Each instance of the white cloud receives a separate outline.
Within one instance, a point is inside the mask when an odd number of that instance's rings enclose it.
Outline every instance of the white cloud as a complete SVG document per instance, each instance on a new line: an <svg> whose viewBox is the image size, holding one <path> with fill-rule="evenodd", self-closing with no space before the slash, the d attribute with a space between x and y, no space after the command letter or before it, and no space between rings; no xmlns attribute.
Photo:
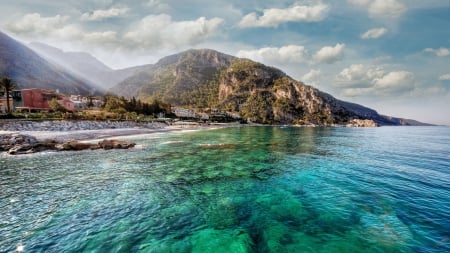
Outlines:
<svg viewBox="0 0 450 253"><path fill-rule="evenodd" d="M356 5L365 6L369 4L370 2L370 0L346 0L350 3Z"/></svg>
<svg viewBox="0 0 450 253"><path fill-rule="evenodd" d="M310 64L325 63L330 64L338 61L342 59L344 56L345 43L344 45L339 43L334 46L327 46L322 48L313 55L315 56L311 56L308 51L304 46L298 45L289 45L281 47L266 47L258 49L252 50L240 50L237 54L238 57L247 58L257 61L269 64L304 63Z"/></svg>
<svg viewBox="0 0 450 253"><path fill-rule="evenodd" d="M372 86L372 81L376 78L380 78L384 76L384 70L380 67L373 66L371 67L367 67L361 64L354 64L349 67L344 69L338 74L336 79L337 83L337 86L344 87L355 87L353 86L362 87L368 87Z"/></svg>
<svg viewBox="0 0 450 253"><path fill-rule="evenodd" d="M375 90L376 89L381 89L390 92L396 92L406 90L404 89L414 88L413 84L414 82L414 74L408 71L393 71L380 78L375 78L373 81Z"/></svg>
<svg viewBox="0 0 450 253"><path fill-rule="evenodd" d="M326 63L330 64L338 61L342 59L344 55L345 44L337 43L334 47L328 46L321 48L314 56L314 60L317 62L322 63Z"/></svg>
<svg viewBox="0 0 450 253"><path fill-rule="evenodd" d="M437 56L442 57L450 56L450 49L446 48L442 48L442 47L438 49L428 48L425 49L424 52L428 52L433 53Z"/></svg>
<svg viewBox="0 0 450 253"><path fill-rule="evenodd" d="M374 17L395 18L399 17L404 12L406 11L407 7L399 0L374 0L369 6L369 15L373 16Z"/></svg>
<svg viewBox="0 0 450 253"><path fill-rule="evenodd" d="M78 25L67 23L69 17L65 16L57 15L53 17L43 17L39 14L35 13L33 14L27 14L21 19L9 25L8 26L9 30L13 32L30 38L34 40L38 39L44 41L73 41L79 43L87 43L91 45L103 45L118 42L117 33L113 31L91 32L86 32Z"/></svg>
<svg viewBox="0 0 450 253"><path fill-rule="evenodd" d="M388 30L385 28L373 28L375 29L371 29L362 34L361 37L363 39L374 39L379 38L385 34L386 34Z"/></svg>
<svg viewBox="0 0 450 253"><path fill-rule="evenodd" d="M79 18L83 21L97 21L112 18L124 17L128 12L130 8L124 7L112 7L112 8L104 10L96 10L92 12L82 14L81 18Z"/></svg>
<svg viewBox="0 0 450 253"><path fill-rule="evenodd" d="M238 57L247 58L257 61L261 62L274 63L296 63L303 62L307 61L308 57L308 53L304 46L296 45L289 45L278 48L276 47L267 47L255 50L240 50L237 54Z"/></svg>
<svg viewBox="0 0 450 253"><path fill-rule="evenodd" d="M374 1L366 0L346 0L351 4L362 6L367 8L370 17L375 18L398 18L407 10L407 6L404 4L402 0L372 0Z"/></svg>
<svg viewBox="0 0 450 253"><path fill-rule="evenodd" d="M136 23L129 26L129 28L122 33L110 30L102 31L86 31L81 25L69 23L69 17L62 16L58 15L53 17L43 17L39 14L28 14L19 20L11 23L9 26L9 30L26 38L47 42L56 43L69 41L76 46L80 46L87 48L91 45L95 45L108 46L117 49L153 49L173 49L186 48L203 42L208 38L217 34L224 21L219 18L214 18L208 19L201 17L195 20L179 21L172 20L172 17L166 14L156 15L149 15Z"/></svg>
<svg viewBox="0 0 450 253"><path fill-rule="evenodd" d="M143 48L176 48L182 46L194 45L203 41L207 38L216 34L217 34L224 20L219 18L206 19L205 17L201 17L195 20L185 21L173 21L171 16L166 14L162 14L158 15L148 15L136 24L131 26L130 30L126 33L124 37L126 41L123 43L132 42L132 47L137 46Z"/></svg>
<svg viewBox="0 0 450 253"><path fill-rule="evenodd" d="M31 33L38 34L42 34L42 33L46 34L52 29L58 28L62 28L65 24L69 17L65 16L58 15L51 17L43 17L37 13L33 13L31 14L27 14L20 20L16 22L12 23L8 25L8 29L13 32L19 34L27 34Z"/></svg>
<svg viewBox="0 0 450 253"><path fill-rule="evenodd" d="M444 81L450 80L450 72L449 74L445 74L440 76L439 79L439 80Z"/></svg>
<svg viewBox="0 0 450 253"><path fill-rule="evenodd" d="M150 0L145 4L149 7L155 10L160 11L166 11L171 9L169 4L165 3L163 3L159 0Z"/></svg>
<svg viewBox="0 0 450 253"><path fill-rule="evenodd" d="M282 23L291 22L317 22L323 20L328 12L329 7L323 3L319 3L311 6L305 5L295 5L289 8L283 9L279 9L275 8L263 10L263 15L261 16L254 12L247 15L242 18L238 25L238 26L242 28L255 27L276 27Z"/></svg>
<svg viewBox="0 0 450 253"><path fill-rule="evenodd" d="M305 84L315 86L317 85L321 77L321 71L319 70L312 69L301 78L301 79Z"/></svg>
<svg viewBox="0 0 450 253"><path fill-rule="evenodd" d="M415 88L415 77L413 73L408 71L396 71L386 72L382 67L376 66L365 66L361 64L355 64L342 70L336 77L336 86L342 88L342 95L349 97L363 95L393 95L400 94L411 91Z"/></svg>

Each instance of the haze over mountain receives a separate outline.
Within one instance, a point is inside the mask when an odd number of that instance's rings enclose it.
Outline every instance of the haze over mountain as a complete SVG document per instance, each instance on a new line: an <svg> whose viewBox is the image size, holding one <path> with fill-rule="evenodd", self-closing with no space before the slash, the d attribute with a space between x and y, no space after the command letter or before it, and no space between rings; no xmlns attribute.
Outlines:
<svg viewBox="0 0 450 253"><path fill-rule="evenodd" d="M24 45L5 34L0 31L0 76L6 76L12 79L19 84L19 88L40 88L58 90L63 93L76 94L88 94L95 93L98 89L87 81L82 80L65 71L62 67L52 64Z"/></svg>
<svg viewBox="0 0 450 253"><path fill-rule="evenodd" d="M29 44L30 48L49 61L60 66L63 66L67 71L76 76L83 79L88 80L97 86L105 90L109 89L112 86L122 81L129 76L137 72L146 67L146 65L142 66L125 68L126 69L114 70L109 67L90 54L83 52L66 52L62 50L43 43L35 42Z"/></svg>

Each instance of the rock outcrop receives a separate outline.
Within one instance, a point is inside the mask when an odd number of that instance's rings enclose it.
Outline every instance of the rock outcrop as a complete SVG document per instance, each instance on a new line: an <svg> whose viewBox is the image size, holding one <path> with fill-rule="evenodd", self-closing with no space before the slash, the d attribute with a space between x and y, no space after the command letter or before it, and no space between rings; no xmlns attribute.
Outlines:
<svg viewBox="0 0 450 253"><path fill-rule="evenodd" d="M35 152L34 150L38 145L38 141L35 137L27 135L17 134L2 134L4 135L0 135L0 151L5 151L9 153L10 154L15 154L30 153Z"/></svg>
<svg viewBox="0 0 450 253"><path fill-rule="evenodd" d="M83 143L84 142L74 141L66 141L68 142L60 143L55 145L55 150L62 151L71 151L69 150L76 151L90 149L97 149L99 148L97 144Z"/></svg>
<svg viewBox="0 0 450 253"><path fill-rule="evenodd" d="M90 143L77 141L73 140L60 143L54 140L38 141L35 137L27 135L19 134L2 134L0 137L0 151L6 152L11 155L29 154L38 152L46 150L65 151L70 151L91 150L102 149L106 150L115 149L128 149L134 147L136 143L118 140L103 140L97 143Z"/></svg>
<svg viewBox="0 0 450 253"><path fill-rule="evenodd" d="M238 114L244 119L254 123L275 124L318 125L322 126L335 125L345 125L353 119L369 119L380 125L392 125L415 124L411 121L404 121L380 115L375 110L356 104L339 100L330 95L290 77L280 70L246 59L242 59L207 49L190 50L164 58L150 68L131 76L115 86L110 90L118 94L127 97L135 96L143 101L157 99L175 106L202 108L206 110L213 108Z"/></svg>

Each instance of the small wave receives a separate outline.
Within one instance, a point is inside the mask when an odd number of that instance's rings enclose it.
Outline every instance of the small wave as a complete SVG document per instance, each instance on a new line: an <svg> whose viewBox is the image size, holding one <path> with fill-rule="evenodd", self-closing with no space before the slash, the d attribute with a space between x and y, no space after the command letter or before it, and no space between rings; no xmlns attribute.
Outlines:
<svg viewBox="0 0 450 253"><path fill-rule="evenodd" d="M163 142L160 144L164 145L171 144L184 143L184 141L165 141L167 142Z"/></svg>

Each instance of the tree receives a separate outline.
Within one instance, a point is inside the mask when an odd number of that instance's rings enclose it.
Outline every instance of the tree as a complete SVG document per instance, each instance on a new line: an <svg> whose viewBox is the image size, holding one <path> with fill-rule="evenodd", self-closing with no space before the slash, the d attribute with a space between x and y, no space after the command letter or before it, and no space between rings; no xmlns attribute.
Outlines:
<svg viewBox="0 0 450 253"><path fill-rule="evenodd" d="M125 106L123 100L123 99L113 96L111 96L106 99L106 103L105 104L104 109L109 112L115 112L122 113L126 112Z"/></svg>
<svg viewBox="0 0 450 253"><path fill-rule="evenodd" d="M11 79L7 77L3 77L0 81L0 85L3 89L6 95L7 111L7 113L10 113L11 111L9 100L10 96L9 97L10 92L14 90L18 85Z"/></svg>
<svg viewBox="0 0 450 253"><path fill-rule="evenodd" d="M88 96L87 99L88 97L87 107L90 108L94 107L94 105L93 101L94 97L92 96Z"/></svg>
<svg viewBox="0 0 450 253"><path fill-rule="evenodd" d="M56 112L67 112L67 109L59 103L57 99L55 98L53 98L50 102L49 100L49 105L52 110Z"/></svg>

